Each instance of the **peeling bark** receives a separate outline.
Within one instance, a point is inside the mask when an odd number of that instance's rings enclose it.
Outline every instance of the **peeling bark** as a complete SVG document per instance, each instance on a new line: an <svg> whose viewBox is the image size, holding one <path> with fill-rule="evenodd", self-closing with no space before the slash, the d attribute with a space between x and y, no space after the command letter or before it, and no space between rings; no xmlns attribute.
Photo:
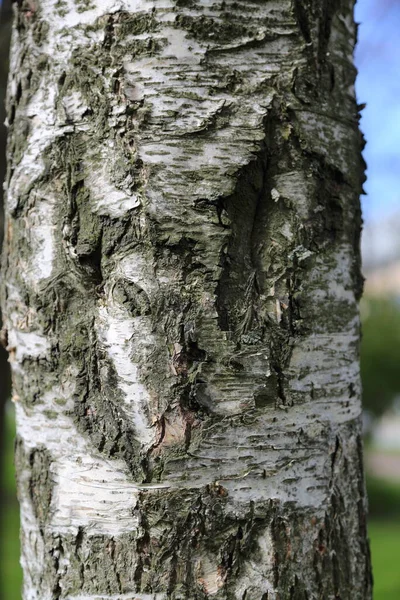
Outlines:
<svg viewBox="0 0 400 600"><path fill-rule="evenodd" d="M355 38L352 1L168 0L21 0L16 8L8 98L9 160L7 183L6 283L2 292L17 411L17 461L22 520L22 561L24 569L24 600L197 600L370 599L371 587L361 446L358 301L362 286L359 252L360 215L359 198L363 177L352 55Z"/></svg>

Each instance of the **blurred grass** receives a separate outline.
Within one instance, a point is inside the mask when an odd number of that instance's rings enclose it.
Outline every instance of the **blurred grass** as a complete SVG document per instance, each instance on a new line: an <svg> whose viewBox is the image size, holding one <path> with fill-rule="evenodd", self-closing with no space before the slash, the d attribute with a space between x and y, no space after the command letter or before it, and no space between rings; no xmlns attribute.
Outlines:
<svg viewBox="0 0 400 600"><path fill-rule="evenodd" d="M1 539L0 564L0 583L1 581L0 598L3 600L21 600L21 595L22 575L19 563L19 510L17 502L7 503L2 514Z"/></svg>
<svg viewBox="0 0 400 600"><path fill-rule="evenodd" d="M374 578L374 600L400 600L400 484L369 476L367 482L370 512L369 528ZM0 599L5 600L21 600L21 588L22 576L19 564L19 512L16 500L13 461L14 416L12 410L8 410L7 415L6 447L5 460L5 475L4 488L6 493L1 514L0 573Z"/></svg>
<svg viewBox="0 0 400 600"><path fill-rule="evenodd" d="M370 539L374 581L374 600L400 600L400 484L368 475L367 480L367 487L370 517L368 529Z"/></svg>
<svg viewBox="0 0 400 600"><path fill-rule="evenodd" d="M371 543L371 551L373 567L374 581L374 600L400 600L400 521L396 522L373 520L369 524L369 532Z"/></svg>
<svg viewBox="0 0 400 600"><path fill-rule="evenodd" d="M2 487L3 497L1 498L0 531L0 598L3 600L21 600L21 594L22 574L19 562L19 509L16 498L16 493L13 460L14 446L13 441L15 433L14 411L12 406L7 404L5 440L5 451L2 459L4 462L4 479L2 483Z"/></svg>

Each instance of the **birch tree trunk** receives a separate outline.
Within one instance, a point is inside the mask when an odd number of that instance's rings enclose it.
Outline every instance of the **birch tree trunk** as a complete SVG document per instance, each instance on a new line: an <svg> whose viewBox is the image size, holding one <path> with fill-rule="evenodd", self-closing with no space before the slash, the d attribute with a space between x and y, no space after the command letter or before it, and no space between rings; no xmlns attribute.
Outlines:
<svg viewBox="0 0 400 600"><path fill-rule="evenodd" d="M16 9L8 98L9 156L4 308L13 372L18 434L16 456L22 517L23 600L306 600L368 600L371 592L360 425L359 324L357 303L362 287L359 253L360 214L359 201L363 175L352 57L355 35L351 0L20 0Z"/></svg>
<svg viewBox="0 0 400 600"><path fill-rule="evenodd" d="M0 253L3 244L4 222L3 182L5 177L6 165L5 149L6 147L6 129L4 125L5 117L5 95L7 83L8 61L11 27L11 19L12 15L11 4L8 0L3 0L0 5ZM4 488L4 456L5 418L6 402L10 396L10 369L7 360L7 353L2 342L0 333L0 509L2 512L0 518L0 532L6 491ZM2 318L0 309L0 330L2 327Z"/></svg>

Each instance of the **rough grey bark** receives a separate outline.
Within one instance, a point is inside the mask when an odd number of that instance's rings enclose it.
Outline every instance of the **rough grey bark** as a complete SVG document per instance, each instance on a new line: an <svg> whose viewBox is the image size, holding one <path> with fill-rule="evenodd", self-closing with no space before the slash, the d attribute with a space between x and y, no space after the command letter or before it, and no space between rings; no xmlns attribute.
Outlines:
<svg viewBox="0 0 400 600"><path fill-rule="evenodd" d="M8 104L9 151L5 311L13 371L18 433L17 447L25 600L123 600L204 599L249 600L317 599L368 600L371 592L360 425L359 336L358 300L362 286L359 253L360 214L359 199L363 175L352 57L355 36L352 0L156 0L21 0L16 10Z"/></svg>
<svg viewBox="0 0 400 600"><path fill-rule="evenodd" d="M0 252L3 243L4 221L3 185L6 169L6 158L5 154L6 144L6 130L4 123L6 117L5 112L5 98L7 82L8 62L11 28L11 17L12 15L11 4L8 0L0 4ZM5 492L3 489L3 469L4 461L3 461L5 430L5 412L6 402L10 395L10 369L7 360L7 353L5 349L0 334L0 510L3 503ZM0 329L2 329L2 319L0 310Z"/></svg>

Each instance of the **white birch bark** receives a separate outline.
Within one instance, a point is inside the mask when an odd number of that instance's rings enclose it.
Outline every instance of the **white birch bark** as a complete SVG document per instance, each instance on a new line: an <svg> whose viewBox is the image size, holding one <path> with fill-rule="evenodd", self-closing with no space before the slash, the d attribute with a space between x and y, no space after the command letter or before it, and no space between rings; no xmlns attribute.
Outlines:
<svg viewBox="0 0 400 600"><path fill-rule="evenodd" d="M359 325L357 302L362 280L359 271L360 192L363 174L352 57L355 35L351 1L171 0L22 0L16 9L8 103L10 137L7 188L7 249L4 259L7 276L3 304L13 371L18 436L17 455L22 522L22 560L24 571L24 600L196 600L369 599L371 592L360 430Z"/></svg>

